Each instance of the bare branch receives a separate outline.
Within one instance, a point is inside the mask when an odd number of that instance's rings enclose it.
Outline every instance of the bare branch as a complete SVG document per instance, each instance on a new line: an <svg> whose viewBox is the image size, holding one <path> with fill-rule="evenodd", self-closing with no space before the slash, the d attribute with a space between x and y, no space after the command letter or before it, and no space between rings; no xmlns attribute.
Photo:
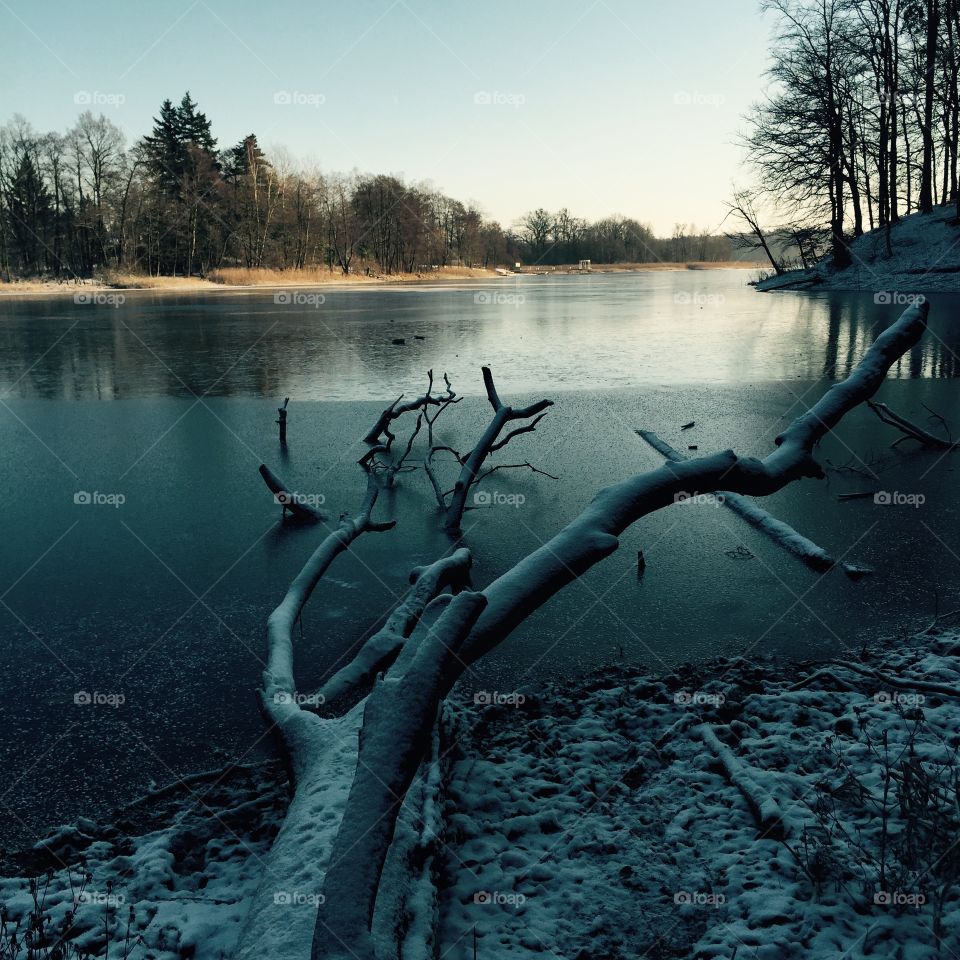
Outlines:
<svg viewBox="0 0 960 960"><path fill-rule="evenodd" d="M916 424L897 413L884 403L880 402L868 401L868 406L882 422L899 430L905 435L893 444L896 445L906 439L912 439L923 445L948 450L960 448L960 443L937 437ZM946 422L939 415L933 414L942 421L946 429Z"/></svg>
<svg viewBox="0 0 960 960"><path fill-rule="evenodd" d="M283 516L288 512L297 519L312 522L326 521L327 515L313 507L305 497L295 492L288 491L287 485L264 464L260 464L259 471L266 485L274 495L275 501L282 506Z"/></svg>

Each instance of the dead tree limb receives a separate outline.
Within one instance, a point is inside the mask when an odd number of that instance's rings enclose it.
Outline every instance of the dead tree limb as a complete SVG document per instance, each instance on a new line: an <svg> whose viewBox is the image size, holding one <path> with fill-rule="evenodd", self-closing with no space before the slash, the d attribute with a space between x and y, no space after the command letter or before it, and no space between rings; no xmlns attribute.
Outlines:
<svg viewBox="0 0 960 960"><path fill-rule="evenodd" d="M642 517L675 503L678 493L698 494L720 489L751 496L768 496L799 478L824 478L824 472L813 456L813 448L852 409L871 398L882 384L890 366L919 341L926 327L929 304L912 305L876 339L846 380L833 384L812 408L796 419L776 439L776 449L765 458L739 457L731 450L679 463L668 462L657 469L622 481L599 492L583 512L555 536L484 589L488 602L462 654L471 663L494 647L522 621L564 587L619 547L618 535Z"/></svg>
<svg viewBox="0 0 960 960"><path fill-rule="evenodd" d="M259 472L268 488L274 495L275 501L282 506L283 515L289 513L297 519L313 522L323 521L327 519L326 514L310 505L309 498L295 492L290 492L284 482L265 465L261 464L259 468Z"/></svg>
<svg viewBox="0 0 960 960"><path fill-rule="evenodd" d="M737 758L730 748L719 740L712 725L704 722L698 729L699 736L723 769L726 778L742 795L757 825L764 837L771 839L782 839L786 836L787 828L779 805L769 791L762 788L756 783L751 766Z"/></svg>
<svg viewBox="0 0 960 960"><path fill-rule="evenodd" d="M554 403L546 398L524 408L515 408L503 404L497 393L492 374L488 367L483 367L482 371L487 397L495 414L471 452L461 459L461 470L448 503L445 497L441 499L446 503L444 525L447 532L457 532L460 528L469 490L477 481L479 473L486 459L491 453L501 449L516 435L533 431L549 407ZM530 423L501 439L500 434L507 422L535 418Z"/></svg>
<svg viewBox="0 0 960 960"><path fill-rule="evenodd" d="M885 403L873 401L868 401L868 406L882 422L899 430L904 435L890 446L895 446L906 440L911 439L925 446L948 450L954 450L960 447L960 443L947 439L937 437L894 411ZM939 414L932 415L946 426L945 422Z"/></svg>
<svg viewBox="0 0 960 960"><path fill-rule="evenodd" d="M480 593L463 592L452 601L419 644L403 675L378 680L365 705L356 772L328 866L313 939L312 960L374 960L371 929L380 879L402 804L426 751L441 698L440 691L454 682L459 675L458 651L487 601Z"/></svg>
<svg viewBox="0 0 960 960"><path fill-rule="evenodd" d="M736 493L728 491L717 491L712 494L718 503L732 511L761 532L779 546L795 556L816 572L825 572L837 565L837 561L822 548L782 521L776 518L749 500ZM653 432L637 429L636 433L652 447L673 463L688 460ZM857 578L873 572L870 568L860 564L840 562L839 566L850 578Z"/></svg>
<svg viewBox="0 0 960 960"><path fill-rule="evenodd" d="M457 592L466 586L472 562L470 551L461 548L429 565L415 568L410 575L411 588L402 601L389 616L383 626L364 643L348 663L325 681L311 700L328 704L368 686L376 675L393 661L421 619L426 606L448 587Z"/></svg>
<svg viewBox="0 0 960 960"><path fill-rule="evenodd" d="M813 447L852 409L869 398L879 388L889 367L920 338L926 325L926 304L911 308L878 338L848 379L831 387L812 409L793 422L777 439L777 449L764 460L737 457L731 450L698 460L674 462L601 491L583 513L545 545L521 561L482 592L487 602L463 644L456 642L454 659L437 650L445 666L432 665L428 671L404 672L392 700L418 716L403 716L403 730L421 731L433 718L438 701L447 695L468 665L498 645L516 626L565 585L618 548L618 534L645 515L675 503L678 493L731 489L757 496L767 495L798 479L825 475L813 455ZM376 842L364 848L368 861L348 872L329 870L313 942L312 960L350 957L373 960L373 947L369 932L375 898L372 882L379 872L390 830L379 830ZM392 825L403 797L382 790L358 769L343 822L349 838L359 844L358 824L370 824L374 815ZM391 788L408 786L423 753L412 749L389 761L388 775ZM398 723L397 711L372 712L363 729L375 736L379 752L392 724ZM772 835L783 836L779 811L760 802L755 813ZM729 759L714 736L709 744L722 761ZM394 668L410 663L407 647ZM498 401L494 390L489 390L496 411ZM346 911L342 926L337 925L341 910ZM749 803L759 792L747 790ZM424 685L436 684L436 690L425 690ZM362 905L351 910L349 902Z"/></svg>
<svg viewBox="0 0 960 960"><path fill-rule="evenodd" d="M764 497L801 478L825 476L813 455L814 447L849 411L875 394L891 365L922 337L929 307L925 303L911 307L875 341L848 379L833 385L809 411L795 420L776 440L777 449L762 460L737 456L732 450L695 460L673 462L603 489L573 522L478 594L464 593L451 601L432 601L444 611L427 629L428 638L405 646L385 681L375 688L360 747L366 759L384 763L383 772L358 763L334 849L346 853L354 841L360 853L347 866L344 856L332 857L313 939L312 957L352 956L353 960L373 960L369 930L378 879L403 797L424 752L422 732L433 723L437 703L446 696L467 666L497 646L516 626L571 581L619 548L618 535L642 517L675 503L678 495L724 490ZM264 676L264 698L269 704L270 692L294 692L290 629L307 596L332 559L346 547L327 547L321 546L293 584L268 624L269 660ZM496 415L477 446L462 463L472 468L458 488L461 513L467 491L506 421L536 416L551 404L548 400L516 412L501 404L488 371L484 370L488 396ZM294 861L305 877L323 874L322 851L297 849ZM280 831L287 848L307 832L301 829L305 812L321 810L316 799L298 807L294 824ZM331 748L315 735L298 739L301 770L313 765L316 752ZM298 735L284 708L274 714L289 739ZM280 956L279 952L248 952L242 956ZM322 724L322 720L292 705L281 703ZM343 939L330 937L331 921ZM345 911L342 917L333 915L338 904ZM399 746L390 731L399 730ZM422 619L432 619L429 605ZM356 709L347 716L356 723Z"/></svg>
<svg viewBox="0 0 960 960"><path fill-rule="evenodd" d="M406 413L419 410L423 411L432 406L441 408L429 423L431 424L448 404L459 401L451 385L448 376L444 374L446 389L445 393L434 395L433 390L434 377L433 370L428 370L428 389L421 397L402 403L403 395L382 411L377 421L364 438L364 442L371 444L380 443L383 436L387 437L385 445L389 451L395 437L389 429L392 422Z"/></svg>

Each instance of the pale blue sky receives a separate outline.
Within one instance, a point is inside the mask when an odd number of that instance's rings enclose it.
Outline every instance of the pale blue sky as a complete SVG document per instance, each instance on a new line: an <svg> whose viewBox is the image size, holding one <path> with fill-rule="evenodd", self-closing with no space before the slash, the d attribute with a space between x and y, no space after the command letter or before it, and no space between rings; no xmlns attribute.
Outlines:
<svg viewBox="0 0 960 960"><path fill-rule="evenodd" d="M716 227L732 180L745 179L735 139L744 112L759 93L769 31L756 0L598 0L459 3L436 0L354 0L316 3L227 0L52 2L48 0L0 0L0 121L22 112L40 129L66 129L83 109L103 110L132 138L147 131L163 97L179 98L187 87L211 119L222 146L253 131L264 145L284 144L295 156L317 162L324 169L401 173L411 180L428 179L447 194L476 203L507 226L528 208L568 206L574 214L593 219L616 211L651 223L663 234L677 221Z"/></svg>

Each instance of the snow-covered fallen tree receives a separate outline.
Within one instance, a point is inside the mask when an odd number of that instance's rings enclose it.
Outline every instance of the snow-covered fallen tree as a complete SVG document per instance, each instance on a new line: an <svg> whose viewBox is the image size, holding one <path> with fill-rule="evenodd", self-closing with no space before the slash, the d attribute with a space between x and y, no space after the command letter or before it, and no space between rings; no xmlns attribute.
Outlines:
<svg viewBox="0 0 960 960"><path fill-rule="evenodd" d="M726 451L698 459L668 463L600 491L583 512L554 537L477 594L465 592L456 599L407 596L413 606L398 616L404 627L391 630L390 657L408 636L386 678L376 683L372 694L342 717L330 719L300 708L293 677L292 628L312 589L337 555L364 531L387 531L393 524L370 519L378 491L372 451L364 461L369 489L358 517L343 521L310 559L269 621L269 656L262 695L265 710L282 735L296 787L290 812L271 854L271 869L296 870L298 881L317 898L311 957L374 958L378 953L372 934L380 877L403 801L426 751L438 706L468 665L494 648L524 619L566 585L619 547L618 535L642 517L694 495L721 490L752 496L767 496L797 479L825 476L813 453L817 444L850 411L874 395L892 364L918 341L925 329L928 306L913 306L880 335L848 378L832 387L776 439L776 449L762 460ZM519 433L533 430L550 401L517 410L501 404L487 369L483 375L494 416L474 450L462 460L461 475L446 517L459 523L466 497L485 458ZM306 923L260 906L248 919L238 956L307 957ZM347 795L323 799L324 765L352 763L356 769ZM380 656L379 650L361 651L362 667L346 669L350 688L355 690ZM513 419L534 420L500 439L502 428ZM437 567L434 572L438 591L444 580ZM267 871L269 889L278 876Z"/></svg>

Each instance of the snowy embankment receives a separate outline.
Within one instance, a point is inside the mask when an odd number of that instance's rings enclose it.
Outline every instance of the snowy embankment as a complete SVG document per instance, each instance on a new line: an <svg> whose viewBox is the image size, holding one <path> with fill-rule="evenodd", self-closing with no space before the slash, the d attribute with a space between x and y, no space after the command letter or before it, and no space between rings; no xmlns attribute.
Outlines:
<svg viewBox="0 0 960 960"><path fill-rule="evenodd" d="M831 258L826 258L810 270L796 270L760 281L756 289L764 291L808 289L870 291L891 296L890 303L900 302L892 298L932 292L960 292L960 226L956 221L956 206L937 206L931 214L910 214L891 227L890 240L892 255L887 254L886 228L873 230L854 240L851 245L853 264L845 270L833 272Z"/></svg>
<svg viewBox="0 0 960 960"><path fill-rule="evenodd" d="M408 804L386 872L393 904L377 904L390 929L403 931L401 957L422 960L436 952L452 959L478 957L779 957L935 957L938 935L946 957L960 948L960 899L953 887L960 870L956 792L960 738L960 636L924 634L826 665L739 658L692 666L662 677L618 669L544 689L481 697L453 691L434 754ZM58 930L67 911L75 909L75 945L112 957L217 960L232 955L243 920L260 899L303 915L308 933L316 910L316 890L298 889L295 877L268 879L271 845L284 815L288 795L279 765L270 764L198 779L132 806L110 827L84 822L62 830L32 852L4 858L0 893L8 931L29 915L33 901L28 880L36 876L47 929ZM316 814L317 830L335 825L352 770L347 763L330 778L343 780L329 809Z"/></svg>
<svg viewBox="0 0 960 960"><path fill-rule="evenodd" d="M960 945L956 796L960 737L960 640L942 635L832 665L776 665L764 660L737 659L685 668L662 679L616 671L482 709L469 705L451 710L447 749L456 744L446 775L445 836L449 874L441 879L439 938L452 960L477 956L761 958L949 957Z"/></svg>

